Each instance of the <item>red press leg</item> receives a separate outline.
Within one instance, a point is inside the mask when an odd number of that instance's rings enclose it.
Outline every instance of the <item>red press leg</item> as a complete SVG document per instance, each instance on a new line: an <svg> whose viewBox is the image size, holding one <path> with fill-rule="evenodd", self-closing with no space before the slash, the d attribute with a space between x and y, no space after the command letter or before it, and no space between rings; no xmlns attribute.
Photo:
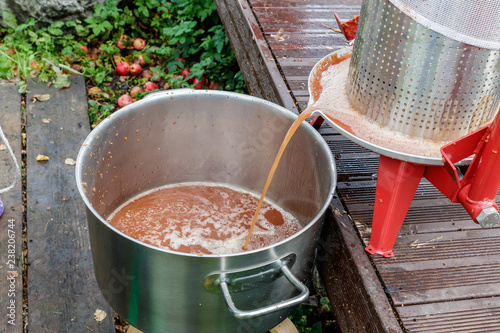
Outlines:
<svg viewBox="0 0 500 333"><path fill-rule="evenodd" d="M321 116L316 116L310 121L310 125L317 129L321 126L324 121L323 117Z"/></svg>
<svg viewBox="0 0 500 333"><path fill-rule="evenodd" d="M394 159L381 155L380 158L373 217L371 237L369 245L366 247L366 251L372 254L379 254L385 257L393 257L393 247L401 227L425 170L427 166Z"/></svg>

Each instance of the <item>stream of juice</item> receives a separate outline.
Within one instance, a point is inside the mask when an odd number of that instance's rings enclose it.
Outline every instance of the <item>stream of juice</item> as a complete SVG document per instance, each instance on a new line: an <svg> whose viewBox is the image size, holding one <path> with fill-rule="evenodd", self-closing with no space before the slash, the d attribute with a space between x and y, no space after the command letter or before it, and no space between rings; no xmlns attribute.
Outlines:
<svg viewBox="0 0 500 333"><path fill-rule="evenodd" d="M248 250L248 246L258 217L261 210L264 199L268 189L272 181L275 172L285 149L292 137L295 132L302 122L312 114L312 110L307 109L299 115L292 124L288 130L277 154L267 178L264 188L256 208L245 243L243 247L244 251Z"/></svg>
<svg viewBox="0 0 500 333"><path fill-rule="evenodd" d="M261 196L255 212L252 221L246 241L243 247L243 250L247 251L249 242L263 202L268 189L272 181L275 172L285 149L295 132L302 122L312 114L316 110L320 110L325 111L334 110L334 105L329 105L325 109L325 105L314 103L306 108L292 124L287 132L276 157L269 173ZM330 59L330 60L319 65L316 74L313 78L310 89L314 100L318 101L321 95L324 95L321 80L322 77L325 72L334 65L340 63L340 62L349 58L351 54L346 54L339 57L335 56ZM339 86L330 86L325 89L339 89Z"/></svg>

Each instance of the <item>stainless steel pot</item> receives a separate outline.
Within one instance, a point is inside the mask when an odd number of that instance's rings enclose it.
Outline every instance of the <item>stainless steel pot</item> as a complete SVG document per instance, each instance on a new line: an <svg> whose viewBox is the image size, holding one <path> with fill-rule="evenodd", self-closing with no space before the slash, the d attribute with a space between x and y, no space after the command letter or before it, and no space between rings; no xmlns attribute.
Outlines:
<svg viewBox="0 0 500 333"><path fill-rule="evenodd" d="M288 146L266 197L294 215L304 227L298 233L279 243L257 250L225 255L199 255L176 252L147 245L124 234L108 224L105 218L122 203L144 191L173 183L201 181L231 184L260 195L272 163L286 131L296 117L293 113L272 103L246 95L225 92L185 90L181 89L153 94L118 111L98 125L86 139L78 155L76 173L78 188L86 205L95 272L100 289L112 308L134 326L147 332L264 332L284 320L294 307L309 295L304 283L313 268L316 240L327 208L334 192L336 177L334 162L327 144L311 126L302 123Z"/></svg>

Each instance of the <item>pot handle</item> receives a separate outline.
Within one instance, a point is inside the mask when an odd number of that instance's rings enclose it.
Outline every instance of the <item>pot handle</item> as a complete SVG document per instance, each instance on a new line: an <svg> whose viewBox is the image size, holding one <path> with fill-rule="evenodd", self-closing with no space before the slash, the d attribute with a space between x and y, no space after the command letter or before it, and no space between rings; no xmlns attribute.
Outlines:
<svg viewBox="0 0 500 333"><path fill-rule="evenodd" d="M228 282L230 285L231 280L227 278L221 278L219 282L224 300L229 310L233 316L239 319L247 319L265 315L290 307L300 304L308 298L309 294L308 288L295 277L290 270L287 265L282 265L280 269L281 271L293 286L300 291L300 294L292 298L273 304L253 310L240 310L235 306L229 291Z"/></svg>

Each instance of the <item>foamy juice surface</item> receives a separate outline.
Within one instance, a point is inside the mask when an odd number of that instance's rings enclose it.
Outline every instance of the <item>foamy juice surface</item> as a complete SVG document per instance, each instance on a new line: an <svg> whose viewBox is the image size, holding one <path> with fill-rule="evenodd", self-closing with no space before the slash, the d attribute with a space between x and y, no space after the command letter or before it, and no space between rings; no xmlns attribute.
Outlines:
<svg viewBox="0 0 500 333"><path fill-rule="evenodd" d="M135 197L117 208L108 218L109 223L119 230L132 237L147 244L180 252L201 254L226 254L242 252L242 247L245 242L258 201L258 197L250 193L237 188L221 184L205 183L184 183L158 188ZM301 227L293 216L276 205L268 201L264 201L249 244L249 250L261 248L278 242L296 233Z"/></svg>

